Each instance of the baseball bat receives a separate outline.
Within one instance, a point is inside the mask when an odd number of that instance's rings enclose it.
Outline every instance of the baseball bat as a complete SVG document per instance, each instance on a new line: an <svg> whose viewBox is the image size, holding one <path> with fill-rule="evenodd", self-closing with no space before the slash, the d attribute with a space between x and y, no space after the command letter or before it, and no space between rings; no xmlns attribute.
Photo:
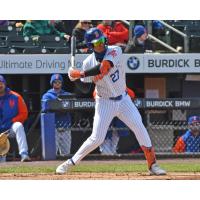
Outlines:
<svg viewBox="0 0 200 200"><path fill-rule="evenodd" d="M77 37L73 36L71 38L71 67L74 68L75 68L75 60L76 46L76 38Z"/></svg>

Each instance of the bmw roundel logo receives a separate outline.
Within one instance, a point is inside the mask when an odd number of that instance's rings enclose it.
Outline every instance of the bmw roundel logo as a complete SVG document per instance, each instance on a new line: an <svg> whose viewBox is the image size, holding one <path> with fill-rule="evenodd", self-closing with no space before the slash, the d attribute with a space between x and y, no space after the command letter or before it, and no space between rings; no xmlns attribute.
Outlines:
<svg viewBox="0 0 200 200"><path fill-rule="evenodd" d="M135 69L139 68L140 62L138 58L134 56L130 57L127 61L127 64L129 68L129 69L133 70L137 70Z"/></svg>
<svg viewBox="0 0 200 200"><path fill-rule="evenodd" d="M136 99L135 98L134 103L137 108L141 108L142 106L142 100L138 99Z"/></svg>

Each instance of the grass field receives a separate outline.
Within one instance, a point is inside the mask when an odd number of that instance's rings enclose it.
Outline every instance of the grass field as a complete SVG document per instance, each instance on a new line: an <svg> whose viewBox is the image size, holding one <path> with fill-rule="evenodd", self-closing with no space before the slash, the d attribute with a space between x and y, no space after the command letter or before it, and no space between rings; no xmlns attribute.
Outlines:
<svg viewBox="0 0 200 200"><path fill-rule="evenodd" d="M106 173L113 172L117 173L124 172L135 172L139 173L146 172L147 170L147 165L144 163L102 163L94 164L91 162L89 163L85 163L81 165L76 166L71 169L71 172L83 172ZM14 166L6 165L1 165L0 163L0 173L54 173L56 168L56 164L55 166L42 165L38 164L27 163L29 164L20 163L19 164ZM159 165L169 172L200 172L200 164L198 163L189 162L185 163L167 163L163 162Z"/></svg>

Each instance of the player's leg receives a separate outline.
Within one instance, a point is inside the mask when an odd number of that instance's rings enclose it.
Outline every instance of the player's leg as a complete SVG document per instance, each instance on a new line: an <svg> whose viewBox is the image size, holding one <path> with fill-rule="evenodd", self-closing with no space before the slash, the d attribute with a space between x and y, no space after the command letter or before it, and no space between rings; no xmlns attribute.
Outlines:
<svg viewBox="0 0 200 200"><path fill-rule="evenodd" d="M28 147L26 138L26 134L25 133L23 124L20 122L14 122L10 130L11 137L16 137L16 140L18 145L19 153L21 157L21 161L23 162L26 161L30 161L30 159L28 155Z"/></svg>
<svg viewBox="0 0 200 200"><path fill-rule="evenodd" d="M154 149L152 146L152 144L148 133L142 121L141 115L140 114L138 110L132 102L129 96L127 95L122 101L120 105L120 113L118 116L120 120L121 120L134 132L137 139L141 147L144 152L148 165L148 168L151 170L153 166L154 167L156 163L156 159ZM157 172L158 171L156 175L162 175L166 173L164 170L156 168Z"/></svg>
<svg viewBox="0 0 200 200"><path fill-rule="evenodd" d="M109 126L112 120L116 110L110 102L109 100L98 99L96 102L95 109L95 114L93 122L93 128L91 136L86 140L77 152L72 158L73 162L78 164L83 157L84 157L99 146L99 145L103 143L104 140Z"/></svg>
<svg viewBox="0 0 200 200"><path fill-rule="evenodd" d="M99 146L104 140L109 126L115 114L116 110L114 104L110 103L110 101L108 100L99 99L96 101L95 110L95 114L93 122L93 130L91 135L82 145L72 158L67 160L67 161L57 167L56 171L58 174L62 174L66 172L68 170L69 166L77 164L88 154Z"/></svg>
<svg viewBox="0 0 200 200"><path fill-rule="evenodd" d="M122 101L120 105L120 108L118 118L126 124L135 134L138 141L141 146L151 147L152 145L150 138L146 129L142 121L141 115L140 114L138 110L132 102L129 96L127 95Z"/></svg>

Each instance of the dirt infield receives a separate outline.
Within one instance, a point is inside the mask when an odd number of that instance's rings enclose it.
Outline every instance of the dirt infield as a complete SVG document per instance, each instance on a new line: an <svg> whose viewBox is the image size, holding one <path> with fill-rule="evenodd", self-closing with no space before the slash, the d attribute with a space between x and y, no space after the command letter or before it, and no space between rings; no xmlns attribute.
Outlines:
<svg viewBox="0 0 200 200"><path fill-rule="evenodd" d="M200 180L200 172L196 173L190 173L170 172L165 176L151 176L147 173L149 172L139 173L126 172L112 173L99 173L87 172L83 173L75 172L70 172L65 175L59 175L52 173L0 173L0 180ZM55 167L63 161L38 161L36 162L24 163L20 163L20 165L29 166L50 166ZM198 159L187 159L189 160L183 159L185 160L169 160L159 161L159 163L165 162L176 162L174 163L181 162L179 163L188 162L199 163L200 165L200 160ZM115 163L124 162L131 162L129 161L120 160L117 160L113 161L82 161L82 164L94 164L106 162L104 163L110 163L117 162ZM11 167L15 167L19 165L19 162L8 162L6 163L0 163L0 167L7 167L5 166ZM146 161L134 161L134 163L143 163Z"/></svg>
<svg viewBox="0 0 200 200"><path fill-rule="evenodd" d="M168 175L164 176L150 176L146 173L70 173L66 175L59 175L43 173L39 174L27 173L12 174L4 173L0 175L0 180L200 180L200 173L197 174L193 173L186 173L188 174L182 173L169 173Z"/></svg>

